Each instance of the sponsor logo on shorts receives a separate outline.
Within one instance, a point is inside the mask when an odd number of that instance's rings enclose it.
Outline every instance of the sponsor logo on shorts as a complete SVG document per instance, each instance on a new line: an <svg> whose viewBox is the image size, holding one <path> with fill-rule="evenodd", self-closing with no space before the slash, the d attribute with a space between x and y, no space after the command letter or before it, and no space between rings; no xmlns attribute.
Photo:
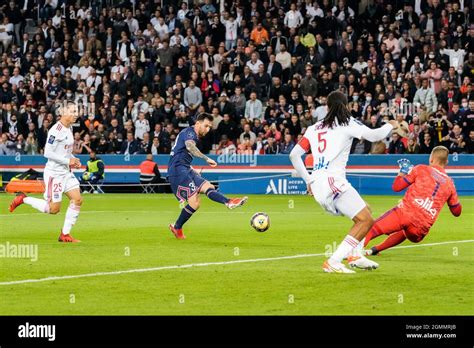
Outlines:
<svg viewBox="0 0 474 348"><path fill-rule="evenodd" d="M437 214L437 210L434 208L433 207L434 201L428 198L424 198L426 199L414 199L414 202L417 204L426 211L434 218L436 215Z"/></svg>

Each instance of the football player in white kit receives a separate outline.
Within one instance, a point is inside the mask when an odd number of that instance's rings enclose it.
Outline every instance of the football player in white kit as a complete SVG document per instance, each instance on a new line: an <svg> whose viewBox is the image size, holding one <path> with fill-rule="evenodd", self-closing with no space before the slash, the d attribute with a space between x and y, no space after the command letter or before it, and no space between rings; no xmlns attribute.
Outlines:
<svg viewBox="0 0 474 348"><path fill-rule="evenodd" d="M304 179L307 185L308 193L312 194L317 202L328 212L334 215L344 215L353 220L354 224L348 234L329 259L324 262L323 267L324 272L347 273L356 273L341 263L346 257L350 266L365 269L376 269L379 265L363 256L363 239L375 222L366 203L347 180L345 175L347 163L353 139L365 139L372 142L382 140L394 129L398 127L398 123L393 120L377 129L370 129L357 120L353 118L347 107L347 97L339 91L329 93L328 100L328 113L324 119L307 128L303 137L290 154L291 161L298 174ZM314 160L314 166L311 176L307 171L301 157L311 149Z"/></svg>
<svg viewBox="0 0 474 348"><path fill-rule="evenodd" d="M12 202L10 206L10 212L12 212L20 205L24 203L34 208L43 213L52 214L56 214L60 211L63 192L69 199L70 203L66 213L65 220L61 233L58 240L61 242L80 242L70 235L71 228L76 222L78 217L82 201L78 180L70 170L81 167L80 160L72 155L73 146L74 140L72 130L72 124L75 123L78 117L78 108L76 104L72 102L66 102L58 108L60 119L48 132L47 140L44 151L44 155L48 160L44 170L44 176L45 188L44 199L29 197L23 193L19 193Z"/></svg>

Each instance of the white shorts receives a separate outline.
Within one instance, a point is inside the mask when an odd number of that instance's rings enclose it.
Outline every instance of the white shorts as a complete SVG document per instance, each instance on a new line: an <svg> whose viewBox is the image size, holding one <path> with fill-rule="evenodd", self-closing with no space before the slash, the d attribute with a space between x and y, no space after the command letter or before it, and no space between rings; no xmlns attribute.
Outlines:
<svg viewBox="0 0 474 348"><path fill-rule="evenodd" d="M67 192L79 187L80 184L78 180L71 171L65 174L56 174L45 170L44 173L45 190L44 195L44 199L50 202L56 203L62 201L62 195Z"/></svg>
<svg viewBox="0 0 474 348"><path fill-rule="evenodd" d="M315 180L311 185L311 190L316 201L328 212L334 215L343 215L352 219L363 209L367 206L366 202L361 198L359 194L344 177L335 177L322 173L318 173Z"/></svg>

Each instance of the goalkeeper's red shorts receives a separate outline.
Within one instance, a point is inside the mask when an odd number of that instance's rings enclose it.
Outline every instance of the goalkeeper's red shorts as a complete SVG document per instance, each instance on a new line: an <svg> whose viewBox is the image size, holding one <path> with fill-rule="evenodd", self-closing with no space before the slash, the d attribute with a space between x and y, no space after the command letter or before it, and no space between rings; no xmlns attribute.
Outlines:
<svg viewBox="0 0 474 348"><path fill-rule="evenodd" d="M388 234L402 230L409 241L416 243L420 242L429 232L429 227L421 226L415 221L413 221L413 217L409 213L398 207L395 207L388 211L376 220L372 228L379 234Z"/></svg>

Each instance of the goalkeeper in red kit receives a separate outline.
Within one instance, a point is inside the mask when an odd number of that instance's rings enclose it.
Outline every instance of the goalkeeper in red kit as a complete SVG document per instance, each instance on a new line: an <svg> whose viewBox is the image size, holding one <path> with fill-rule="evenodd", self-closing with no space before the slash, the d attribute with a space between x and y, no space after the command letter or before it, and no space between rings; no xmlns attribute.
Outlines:
<svg viewBox="0 0 474 348"><path fill-rule="evenodd" d="M437 146L432 150L429 161L429 166L421 165L413 166L408 159L399 160L400 171L393 183L392 188L396 193L408 187L404 197L398 206L388 211L378 218L366 237L364 245L366 246L372 239L384 234L389 236L383 242L366 251L366 255L375 255L383 250L393 247L401 243L406 239L416 243L420 242L428 233L431 227L435 222L443 206L447 202L451 213L456 217L461 215L462 208L452 179L446 174L445 169L448 162L449 150L443 146Z"/></svg>

